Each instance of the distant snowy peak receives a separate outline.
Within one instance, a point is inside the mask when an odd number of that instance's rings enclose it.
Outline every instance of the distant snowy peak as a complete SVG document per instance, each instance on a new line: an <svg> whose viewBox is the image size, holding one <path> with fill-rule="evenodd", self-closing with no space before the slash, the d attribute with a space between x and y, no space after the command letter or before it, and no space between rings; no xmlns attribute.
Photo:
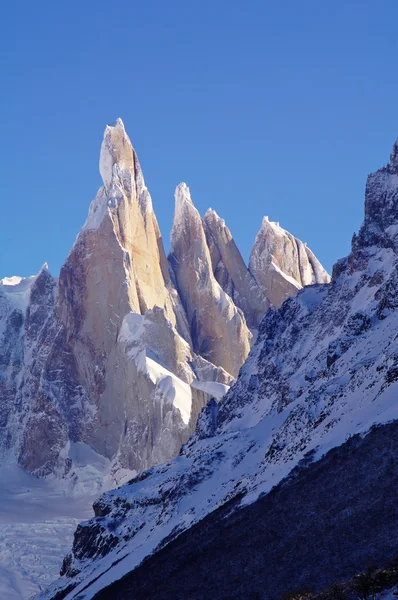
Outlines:
<svg viewBox="0 0 398 600"><path fill-rule="evenodd" d="M280 306L287 297L295 295L299 289L307 285L318 283L326 283L330 281L330 277L312 252L306 245L275 222L269 221L268 217L264 217L250 256L249 269L260 285L264 293L272 305Z"/></svg>
<svg viewBox="0 0 398 600"><path fill-rule="evenodd" d="M27 277L13 276L0 279L0 299L3 298L3 301L8 301L10 308L20 310L24 314L25 314L31 299L32 290L35 287L37 280L42 279L42 274L45 274L55 281L53 277L49 274L48 264L44 263L37 275Z"/></svg>
<svg viewBox="0 0 398 600"><path fill-rule="evenodd" d="M11 277L6 277L0 280L0 296L9 301L10 305L25 312L29 300L30 290L37 276L32 276L24 278L17 276L13 276Z"/></svg>

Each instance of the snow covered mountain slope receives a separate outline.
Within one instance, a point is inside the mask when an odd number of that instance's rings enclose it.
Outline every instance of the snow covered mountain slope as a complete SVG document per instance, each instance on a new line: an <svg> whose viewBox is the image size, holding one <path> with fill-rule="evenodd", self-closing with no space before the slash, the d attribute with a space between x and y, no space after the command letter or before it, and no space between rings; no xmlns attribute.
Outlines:
<svg viewBox="0 0 398 600"><path fill-rule="evenodd" d="M398 471L395 466L398 458L398 420L392 423L372 428L369 434L352 436L344 444L332 449L322 458L312 463L310 456L278 485L258 500L237 510L240 498L236 497L211 513L146 560L134 571L95 594L95 600L148 600L243 600L278 600L289 592L296 593L300 590L321 591L337 582L345 582L372 565L382 567L396 560L398 529L398 507L396 501ZM344 597L335 593L318 599L340 600ZM345 600L353 596L344 594Z"/></svg>
<svg viewBox="0 0 398 600"><path fill-rule="evenodd" d="M280 309L269 310L260 324L258 339L241 371L237 381L219 404L211 400L201 413L195 432L176 459L141 474L127 485L106 494L95 505L96 518L81 524L76 531L72 553L65 559L61 579L39 598L88 599L138 566L147 557L163 548L205 517L220 508L244 509L279 484L299 465L323 459L329 450L343 445L353 436L364 436L377 424L387 424L397 419L398 369L398 301L398 145L395 144L389 164L367 178L365 205L365 220L358 235L354 236L351 255L337 263L331 284L309 286L285 302Z"/></svg>

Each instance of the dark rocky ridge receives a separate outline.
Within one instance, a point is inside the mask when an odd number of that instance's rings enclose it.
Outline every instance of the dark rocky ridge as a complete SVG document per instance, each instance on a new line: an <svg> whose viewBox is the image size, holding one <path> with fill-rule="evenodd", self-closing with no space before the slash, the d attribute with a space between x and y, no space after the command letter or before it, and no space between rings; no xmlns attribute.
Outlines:
<svg viewBox="0 0 398 600"><path fill-rule="evenodd" d="M398 484L398 421L375 428L365 437L355 436L339 447L330 450L326 456L309 466L299 468L267 495L252 505L237 511L233 510L234 500L217 510L144 562L133 572L95 595L95 600L211 600L279 600L287 591L304 586L308 589L319 590L334 582L347 579L369 564L383 565L395 556L398 550L398 505L396 501L396 491Z"/></svg>

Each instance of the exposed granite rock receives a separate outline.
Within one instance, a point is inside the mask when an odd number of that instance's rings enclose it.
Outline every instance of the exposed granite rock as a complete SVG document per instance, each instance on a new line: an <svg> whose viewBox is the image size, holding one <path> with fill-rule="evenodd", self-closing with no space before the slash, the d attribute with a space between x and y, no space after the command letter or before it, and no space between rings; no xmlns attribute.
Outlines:
<svg viewBox="0 0 398 600"><path fill-rule="evenodd" d="M194 351L216 365L221 367L236 377L249 351L251 335L242 312L235 305L232 299L221 287L214 277L211 259L201 217L192 202L188 187L183 183L177 187L175 194L175 211L171 236L171 249L169 259L175 274L178 289L188 318Z"/></svg>
<svg viewBox="0 0 398 600"><path fill-rule="evenodd" d="M225 292L232 298L234 302L244 313L248 327L252 329L257 329L262 318L269 307L269 303L262 290L246 266L241 254L232 237L231 233L225 224L224 220L220 218L214 210L209 209L204 216L204 228L211 258L214 276Z"/></svg>
<svg viewBox="0 0 398 600"><path fill-rule="evenodd" d="M137 156L124 129L123 122L119 120L106 128L100 156L100 170L104 183L90 207L88 218L60 272L59 281L52 278L45 266L36 278L2 280L0 287L0 393L0 424L4 427L0 450L13 454L24 468L39 476L55 473L61 477L70 469L69 446L71 442L84 442L119 467L140 471L175 456L194 428L199 411L209 398L223 396L233 375L194 353L186 315L171 277L150 195L145 185Z"/></svg>
<svg viewBox="0 0 398 600"><path fill-rule="evenodd" d="M255 243L252 250L249 263L249 269L260 285L265 295L273 306L280 306L290 296L295 296L302 287L317 283L326 283L330 282L330 277L308 247L288 232L280 227L278 223L270 222L268 217L264 217L260 230L256 237Z"/></svg>

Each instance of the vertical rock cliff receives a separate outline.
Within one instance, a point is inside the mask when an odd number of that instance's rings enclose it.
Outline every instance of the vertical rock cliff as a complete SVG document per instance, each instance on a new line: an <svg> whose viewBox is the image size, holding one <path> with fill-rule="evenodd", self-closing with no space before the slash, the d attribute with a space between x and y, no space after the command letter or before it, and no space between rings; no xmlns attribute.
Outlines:
<svg viewBox="0 0 398 600"><path fill-rule="evenodd" d="M257 329L261 320L270 304L264 293L255 279L248 269L237 246L224 220L220 218L214 210L209 209L204 216L204 225L208 246L210 251L212 266L215 278L227 294L232 298L234 302L244 313L248 326L252 329Z"/></svg>
<svg viewBox="0 0 398 600"><path fill-rule="evenodd" d="M211 362L223 368L235 377L249 352L251 335L246 324L244 316L234 303L232 299L221 287L214 276L210 254L201 217L192 202L188 186L182 182L177 188L175 194L175 211L171 235L171 243L170 260L189 323L194 350Z"/></svg>

